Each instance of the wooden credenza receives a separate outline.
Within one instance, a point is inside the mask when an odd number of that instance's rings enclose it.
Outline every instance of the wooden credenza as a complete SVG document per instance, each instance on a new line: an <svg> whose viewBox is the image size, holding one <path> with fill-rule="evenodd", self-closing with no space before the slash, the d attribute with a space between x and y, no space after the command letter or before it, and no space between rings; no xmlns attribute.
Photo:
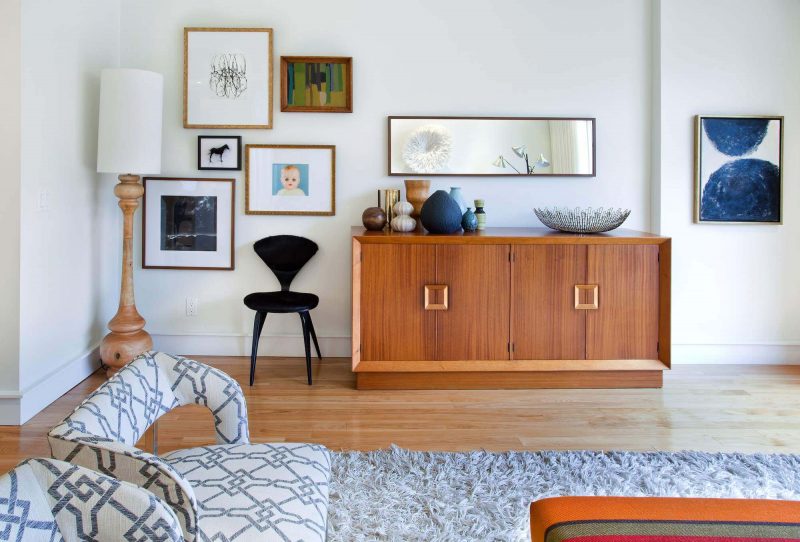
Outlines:
<svg viewBox="0 0 800 542"><path fill-rule="evenodd" d="M594 235L563 234L537 228L491 228L481 232L438 235L423 233L372 232L353 227L352 236L353 259L352 288L353 301L352 362L359 389L512 388L598 388L661 387L663 370L670 367L670 239L648 233L620 230Z"/></svg>

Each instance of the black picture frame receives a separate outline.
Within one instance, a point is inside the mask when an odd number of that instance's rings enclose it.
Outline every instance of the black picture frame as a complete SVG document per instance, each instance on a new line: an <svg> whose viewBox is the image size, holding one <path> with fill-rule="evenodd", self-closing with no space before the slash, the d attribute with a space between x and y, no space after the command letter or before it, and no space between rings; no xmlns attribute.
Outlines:
<svg viewBox="0 0 800 542"><path fill-rule="evenodd" d="M242 171L242 136L212 135L199 135L197 141L197 170L204 170ZM236 150L231 149L231 155L236 156L236 163L235 167L217 167L208 165L204 165L203 156L203 140L234 140L236 143Z"/></svg>

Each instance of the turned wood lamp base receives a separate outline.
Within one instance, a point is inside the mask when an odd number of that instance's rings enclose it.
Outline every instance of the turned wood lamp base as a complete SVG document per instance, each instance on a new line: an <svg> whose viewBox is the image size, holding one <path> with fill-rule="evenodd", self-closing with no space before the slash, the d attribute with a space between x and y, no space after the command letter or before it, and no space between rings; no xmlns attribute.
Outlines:
<svg viewBox="0 0 800 542"><path fill-rule="evenodd" d="M152 349L153 344L151 336L144 330L145 320L137 311L134 300L132 251L133 237L133 216L139 201L145 190L139 182L139 175L119 175L119 183L115 187L114 193L119 199L119 205L123 213L123 245L121 287L119 307L115 316L109 321L108 326L111 332L103 338L100 348L100 355L109 377L116 373L123 366L142 353Z"/></svg>

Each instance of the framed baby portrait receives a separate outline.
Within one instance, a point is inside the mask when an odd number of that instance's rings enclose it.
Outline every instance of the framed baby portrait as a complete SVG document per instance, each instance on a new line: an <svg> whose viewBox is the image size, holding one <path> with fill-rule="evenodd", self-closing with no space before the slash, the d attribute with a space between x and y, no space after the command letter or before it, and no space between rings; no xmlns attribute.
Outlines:
<svg viewBox="0 0 800 542"><path fill-rule="evenodd" d="M234 219L235 179L151 177L144 177L144 188L142 228L142 268L147 269L181 269L234 270Z"/></svg>
<svg viewBox="0 0 800 542"><path fill-rule="evenodd" d="M248 144L245 148L245 214L282 215L310 215L331 216L335 214L335 145L264 145Z"/></svg>
<svg viewBox="0 0 800 542"><path fill-rule="evenodd" d="M312 112L351 113L353 109L352 74L352 57L314 57L282 56L280 60L281 112Z"/></svg>
<svg viewBox="0 0 800 542"><path fill-rule="evenodd" d="M222 170L241 171L241 136L214 136L202 135L198 137L198 170Z"/></svg>
<svg viewBox="0 0 800 542"><path fill-rule="evenodd" d="M219 128L272 129L273 79L273 33L271 28L184 28L184 103L183 120L184 128Z"/></svg>

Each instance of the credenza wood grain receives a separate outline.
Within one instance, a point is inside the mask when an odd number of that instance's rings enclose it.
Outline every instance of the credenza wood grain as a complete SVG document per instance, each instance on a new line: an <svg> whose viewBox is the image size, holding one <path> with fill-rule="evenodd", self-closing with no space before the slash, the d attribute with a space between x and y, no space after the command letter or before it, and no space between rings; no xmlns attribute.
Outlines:
<svg viewBox="0 0 800 542"><path fill-rule="evenodd" d="M512 341L514 346L513 355L514 359L552 360L557 359L585 359L585 323L586 311L574 310L574 285L585 283L586 269L586 245L523 245L513 247L514 266L512 271L513 279Z"/></svg>
<svg viewBox="0 0 800 542"><path fill-rule="evenodd" d="M420 231L403 234L353 229L353 370L358 374L357 385L364 388L421 387L616 387L661 386L660 371L670 366L670 238L639 232L616 231L597 235L572 235L538 229L496 228L473 234L433 235ZM426 311L425 291L430 299Z"/></svg>
<svg viewBox="0 0 800 542"><path fill-rule="evenodd" d="M658 359L659 305L659 277L658 246L588 246L587 283L599 285L599 309L586 311L586 358L591 359Z"/></svg>
<svg viewBox="0 0 800 542"><path fill-rule="evenodd" d="M509 359L509 350L510 300L508 294L510 283L510 245L436 245L436 283L449 285L449 309L436 313L437 347L437 360L484 360Z"/></svg>

